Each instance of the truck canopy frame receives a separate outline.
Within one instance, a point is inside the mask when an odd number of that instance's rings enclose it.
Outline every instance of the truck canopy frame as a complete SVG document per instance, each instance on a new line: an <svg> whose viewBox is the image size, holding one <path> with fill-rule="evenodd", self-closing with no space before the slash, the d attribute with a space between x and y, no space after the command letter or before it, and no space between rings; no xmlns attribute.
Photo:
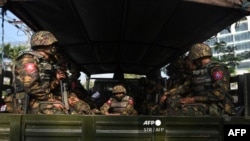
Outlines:
<svg viewBox="0 0 250 141"><path fill-rule="evenodd" d="M1 3L3 10L9 10L29 26L33 31L44 30L48 30L54 34L58 39L61 47L80 68L84 72L89 76L92 74L109 73L129 73L146 75L154 72L188 51L192 44L198 42L202 42L244 17L250 14L248 7L249 3L247 0L157 0L158 1L150 0L76 0L6 0Z"/></svg>

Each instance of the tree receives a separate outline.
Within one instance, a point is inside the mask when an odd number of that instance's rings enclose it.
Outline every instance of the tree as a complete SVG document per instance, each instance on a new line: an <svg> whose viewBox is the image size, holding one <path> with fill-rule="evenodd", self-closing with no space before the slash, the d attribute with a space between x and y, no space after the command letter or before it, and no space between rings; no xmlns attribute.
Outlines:
<svg viewBox="0 0 250 141"><path fill-rule="evenodd" d="M132 74L124 74L124 78L131 78L131 79L135 78L139 78L144 77L142 75Z"/></svg>
<svg viewBox="0 0 250 141"><path fill-rule="evenodd" d="M11 59L14 64L15 62L16 57L19 57L17 56L21 53L20 52L28 48L27 46L21 46L23 45L16 46L12 46L9 44L5 45L4 44L4 48L3 50L4 54L4 58L6 58Z"/></svg>
<svg viewBox="0 0 250 141"><path fill-rule="evenodd" d="M240 64L239 63L243 58L239 56L236 56L235 50L236 52L237 48L236 46L227 46L227 43L223 41L220 42L215 42L214 45L214 51L219 55L217 56L213 56L213 58L212 59L216 61L220 62L226 65L229 69L231 74L235 73L236 66Z"/></svg>

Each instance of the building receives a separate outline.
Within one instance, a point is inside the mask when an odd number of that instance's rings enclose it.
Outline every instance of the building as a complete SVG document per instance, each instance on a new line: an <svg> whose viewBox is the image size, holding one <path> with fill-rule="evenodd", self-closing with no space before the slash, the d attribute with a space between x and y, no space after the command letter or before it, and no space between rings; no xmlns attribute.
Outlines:
<svg viewBox="0 0 250 141"><path fill-rule="evenodd" d="M219 42L223 41L227 43L227 46L236 47L235 53L236 55L240 55L245 54L245 56L244 61L243 59L237 67L236 65L236 73L238 74L249 73L250 71L250 16L246 16L248 17L245 17L230 26L231 27L226 28L213 37L206 41L206 43L212 47L213 47L215 42ZM213 52L215 56L218 55L213 49Z"/></svg>

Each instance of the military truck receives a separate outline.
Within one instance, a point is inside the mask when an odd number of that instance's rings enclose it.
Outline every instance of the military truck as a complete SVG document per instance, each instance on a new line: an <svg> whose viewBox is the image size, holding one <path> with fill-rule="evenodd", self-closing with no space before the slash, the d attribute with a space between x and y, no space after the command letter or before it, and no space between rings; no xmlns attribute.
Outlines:
<svg viewBox="0 0 250 141"><path fill-rule="evenodd" d="M227 1L221 0L159 0L155 1L151 0L77 0L1 0L0 5L3 11L2 18L5 16L4 12L7 10L11 11L34 31L44 30L48 30L54 34L60 42L60 46L65 53L76 63L87 76L90 80L93 74L111 73L118 74L114 76L121 76L120 74L129 73L143 75L147 77L154 78L159 77L159 69L171 62L188 51L192 44L198 42L202 42L213 36L233 23L250 14L249 3L247 0L231 0ZM5 113L0 113L0 140L13 141L35 141L45 140L50 141L55 140L66 141L70 140L107 141L125 140L134 141L146 140L151 141L202 141L221 141L231 139L231 138L245 140L249 135L250 118L249 113L250 99L248 93L250 92L249 88L250 78L250 74L243 74L232 78L232 93L235 98L235 103L238 108L238 112L236 116L228 117L174 117L151 115L125 116L81 115L40 115ZM1 92L7 88L3 84L3 78L8 76L5 70L1 69ZM114 80L105 80L108 87L118 78L115 77ZM134 84L135 80L130 83Z"/></svg>

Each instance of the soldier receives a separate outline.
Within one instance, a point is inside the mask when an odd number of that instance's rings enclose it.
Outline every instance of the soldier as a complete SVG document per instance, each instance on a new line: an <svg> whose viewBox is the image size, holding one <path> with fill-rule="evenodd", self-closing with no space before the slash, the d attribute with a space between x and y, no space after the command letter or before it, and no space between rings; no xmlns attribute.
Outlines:
<svg viewBox="0 0 250 141"><path fill-rule="evenodd" d="M171 63L167 68L167 74L169 77L167 81L166 87L168 88L166 89L170 89L175 87L183 83L182 79L185 77L184 60L182 55L181 57L180 57L176 60Z"/></svg>
<svg viewBox="0 0 250 141"><path fill-rule="evenodd" d="M71 75L69 78L69 88L70 94L69 103L72 108L73 111L77 114L95 114L95 113L97 109L93 110L92 111L90 104L89 106L88 100L89 98L87 97L88 92L82 85L78 79L80 76L81 75L80 72L79 67L78 69L75 65L71 65L70 71ZM72 114L74 114L73 112Z"/></svg>
<svg viewBox="0 0 250 141"><path fill-rule="evenodd" d="M223 114L232 115L234 114L234 110L232 102L232 97L229 93L229 82L230 74L227 67L221 64L222 63L215 62L211 60L212 54L211 48L207 44L201 43L196 43L190 49L188 57L193 61L197 68L193 71L192 78L191 87L192 85L193 96L191 97L181 98L180 102L182 105L182 115L203 115L218 116L222 116Z"/></svg>
<svg viewBox="0 0 250 141"><path fill-rule="evenodd" d="M192 71L195 70L196 67L190 59L187 56L183 58L180 64L182 65L183 71L180 71L183 73L179 76L183 76L181 78L181 84L180 82L175 84L175 86L170 89L169 89L166 91L164 93L161 97L160 102L161 105L166 105L164 106L166 111L165 111L167 115L175 116L181 114L181 106L180 102L179 102L182 97L184 97L192 95L190 86L191 84L192 75Z"/></svg>
<svg viewBox="0 0 250 141"><path fill-rule="evenodd" d="M65 114L65 108L61 101L56 100L51 92L50 84L55 76L53 73L53 65L56 64L54 56L56 54L58 46L57 44L57 40L53 34L47 31L38 31L32 35L31 40L31 50L24 52L16 58L16 72L17 77L22 83L24 87L25 92L28 94L29 98L30 113L35 114Z"/></svg>
<svg viewBox="0 0 250 141"><path fill-rule="evenodd" d="M125 87L122 85L116 85L115 87L114 85L112 92L113 96L105 103L101 107L100 109L102 114L107 115L137 115L137 113L133 106L134 106L134 103L133 98L125 94L127 93Z"/></svg>
<svg viewBox="0 0 250 141"><path fill-rule="evenodd" d="M29 104L32 114L68 114L70 109L73 108L74 114L91 113L91 111L88 104L78 99L73 93L69 95L68 86L66 86L67 96L64 104L62 101L62 93L61 89L62 83L68 83L67 73L66 72L69 59L62 58L62 52L58 54L57 44L57 40L54 35L47 31L39 31L32 35L31 42L31 46L32 50L23 53L17 57L16 65L17 77L23 84L25 92L28 94L30 99ZM66 103L71 104L67 106Z"/></svg>
<svg viewBox="0 0 250 141"><path fill-rule="evenodd" d="M67 74L66 70L65 65L61 65L63 66L58 67L56 73L56 79L53 80L50 84L51 91L53 94L55 99L56 99L63 102L63 103L67 103L69 104L67 109L67 113L70 114L79 114L83 115L90 114L94 114L91 109L88 103L87 103L79 98L79 93L83 92L77 87L72 88L72 84ZM63 89L65 89L67 98L65 100L67 101L65 101L61 98L64 97L63 95L62 87L64 87Z"/></svg>

